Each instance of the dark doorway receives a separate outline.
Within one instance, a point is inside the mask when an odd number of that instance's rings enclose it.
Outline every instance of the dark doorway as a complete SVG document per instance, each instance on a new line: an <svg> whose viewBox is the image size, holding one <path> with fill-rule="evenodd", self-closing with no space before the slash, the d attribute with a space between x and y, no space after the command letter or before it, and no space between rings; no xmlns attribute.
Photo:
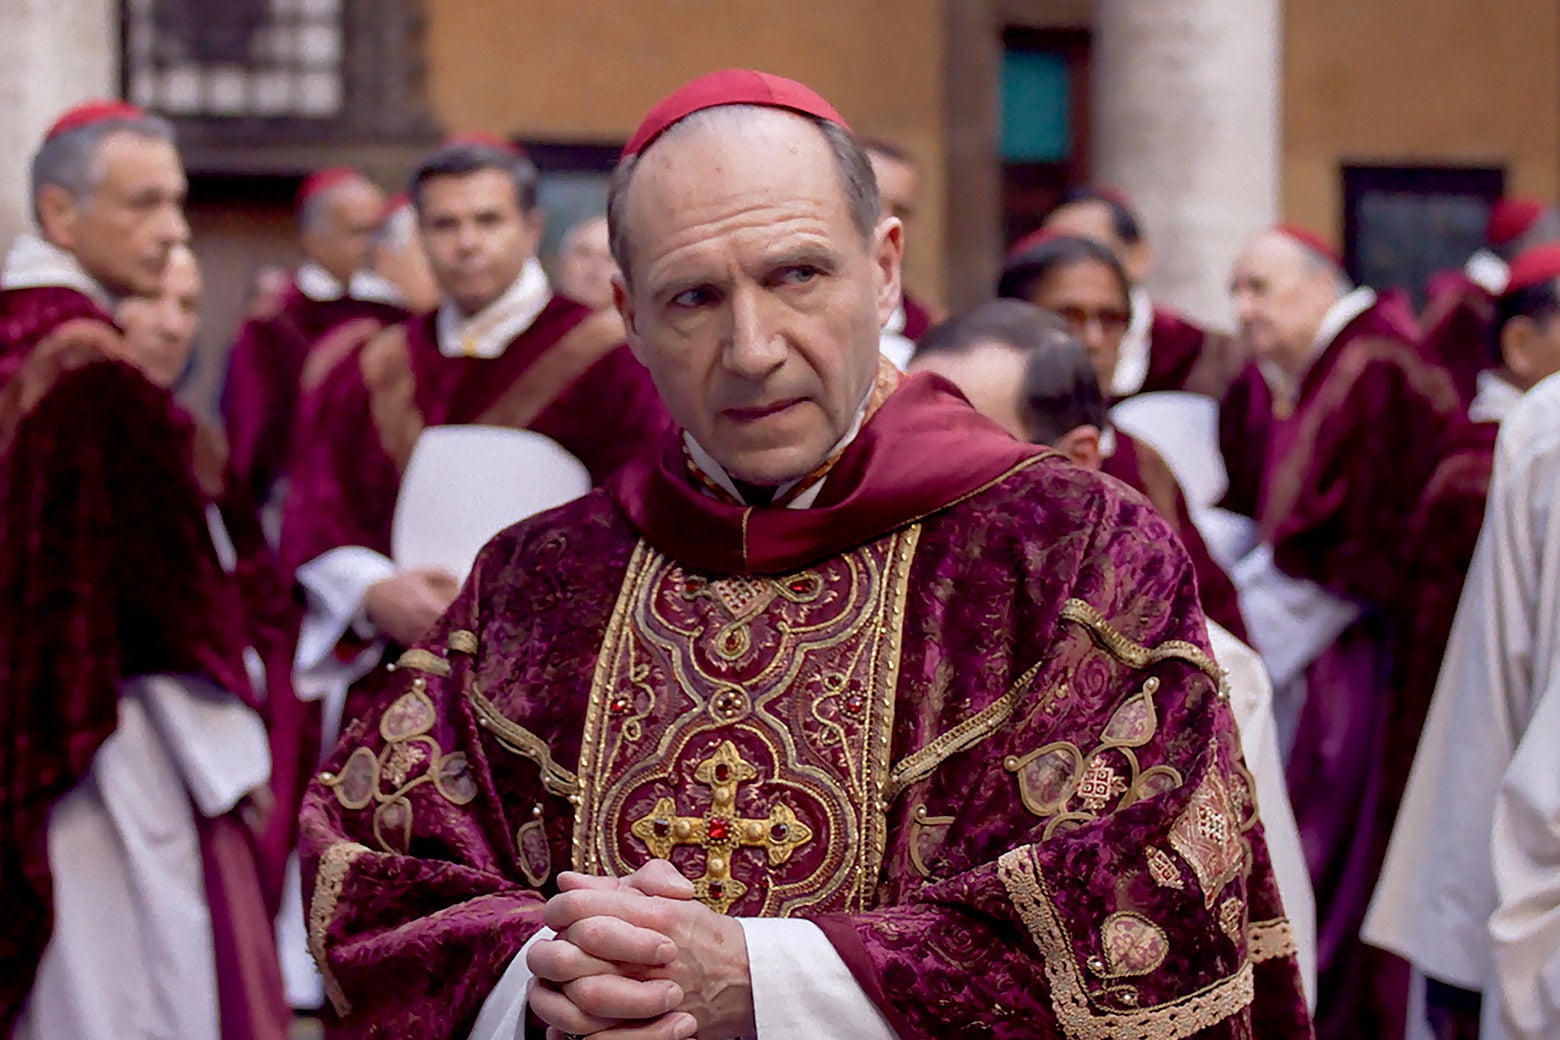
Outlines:
<svg viewBox="0 0 1560 1040"><path fill-rule="evenodd" d="M1425 283L1434 272L1459 268L1483 245L1490 206L1504 194L1505 172L1502 168L1348 165L1342 171L1345 208L1345 259L1352 278L1379 290L1397 288L1409 293L1417 309L1423 307Z"/></svg>

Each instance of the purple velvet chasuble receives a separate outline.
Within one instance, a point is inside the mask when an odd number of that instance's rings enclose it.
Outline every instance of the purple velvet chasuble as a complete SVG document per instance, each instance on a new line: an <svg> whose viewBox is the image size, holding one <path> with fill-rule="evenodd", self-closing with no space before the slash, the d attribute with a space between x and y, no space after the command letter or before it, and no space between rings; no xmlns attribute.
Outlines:
<svg viewBox="0 0 1560 1040"><path fill-rule="evenodd" d="M1210 659L1190 566L1165 521L1131 491L1001 435L935 376L901 383L843 452L810 510L751 508L715 501L690 479L678 444L624 467L602 490L504 532L486 548L458 601L426 642L402 657L393 689L344 739L308 796L302 822L311 942L325 972L339 1036L464 1037L497 978L534 930L561 869L623 874L664 855L695 882L699 899L722 913L804 917L817 923L901 1037L1309 1037L1293 950L1217 666Z"/></svg>

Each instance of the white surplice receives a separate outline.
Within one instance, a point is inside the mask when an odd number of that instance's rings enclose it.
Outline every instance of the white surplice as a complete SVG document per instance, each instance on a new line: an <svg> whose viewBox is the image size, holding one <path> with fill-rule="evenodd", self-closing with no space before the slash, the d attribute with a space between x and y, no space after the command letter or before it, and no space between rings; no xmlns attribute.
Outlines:
<svg viewBox="0 0 1560 1040"><path fill-rule="evenodd" d="M1560 443L1560 377L1551 377L1529 391L1502 423L1485 518L1388 854L1364 930L1366 941L1402 955L1429 976L1486 994L1484 1039L1560 1037L1560 682Z"/></svg>
<svg viewBox="0 0 1560 1040"><path fill-rule="evenodd" d="M1284 765L1273 707L1273 687L1259 653L1216 623L1207 621L1212 654L1228 676L1230 703L1241 739L1245 761L1256 785L1255 794L1275 877L1295 941L1303 991L1309 1007L1315 1007L1317 952L1314 891L1287 789Z"/></svg>
<svg viewBox="0 0 1560 1040"><path fill-rule="evenodd" d="M270 762L265 731L257 715L228 692L194 676L143 676L126 683L119 700L117 727L97 753L87 776L53 808L47 835L55 906L54 927L15 1040L90 1040L109 1036L143 1040L209 1040L219 1035L216 969L195 812L211 818L231 811L246 793L268 781Z"/></svg>

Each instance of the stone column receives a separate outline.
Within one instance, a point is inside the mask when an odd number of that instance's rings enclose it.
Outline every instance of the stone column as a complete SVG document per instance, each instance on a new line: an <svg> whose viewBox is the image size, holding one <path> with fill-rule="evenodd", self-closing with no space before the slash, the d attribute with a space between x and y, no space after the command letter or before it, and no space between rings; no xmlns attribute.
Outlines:
<svg viewBox="0 0 1560 1040"><path fill-rule="evenodd" d="M1093 51L1093 166L1097 182L1118 187L1134 199L1156 259L1146 286L1152 295L1202 321L1225 328L1231 323L1227 289L1232 260L1251 233L1276 221L1279 210L1281 41L1282 0L1099 0Z"/></svg>
<svg viewBox="0 0 1560 1040"><path fill-rule="evenodd" d="M43 132L61 110L92 97L118 96L119 4L113 0L2 0L5 11L0 30L0 178L0 249L8 248L13 236L32 227L28 182L30 159Z"/></svg>

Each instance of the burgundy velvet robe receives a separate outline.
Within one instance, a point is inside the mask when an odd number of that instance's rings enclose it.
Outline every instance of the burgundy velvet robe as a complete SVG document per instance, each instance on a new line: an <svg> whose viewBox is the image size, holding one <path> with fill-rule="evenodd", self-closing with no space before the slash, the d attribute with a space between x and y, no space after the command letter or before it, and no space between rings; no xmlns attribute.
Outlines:
<svg viewBox="0 0 1560 1040"><path fill-rule="evenodd" d="M1388 741L1414 740L1387 729L1394 695L1390 661L1393 633L1402 631L1404 619L1393 609L1408 560L1410 520L1461 410L1446 374L1422 363L1400 317L1374 306L1346 326L1304 374L1292 412L1274 408L1273 395L1253 365L1226 397L1220 423L1232 482L1225 506L1252 514L1280 569L1363 607L1364 614L1306 670L1308 689L1287 771L1291 797L1317 896L1319 957L1317 1028L1319 1037L1391 1037L1402 1031L1400 972L1358 941L1358 933L1375 881L1380 822L1396 814L1383 789Z"/></svg>
<svg viewBox="0 0 1560 1040"><path fill-rule="evenodd" d="M85 776L99 747L116 728L119 684L136 674L175 673L203 675L225 689L247 693L237 599L215 556L205 518L206 492L195 478L200 459L194 423L168 396L128 366L62 343L61 323L81 318L112 328L111 320L84 295L61 287L0 292L0 394L5 442L0 457L0 724L9 742L0 760L0 879L8 906L0 932L0 1033L8 1034L32 986L38 962L52 932L52 880L46 851L50 808Z"/></svg>
<svg viewBox="0 0 1560 1040"><path fill-rule="evenodd" d="M572 300L555 295L532 325L496 359L446 358L438 351L433 313L408 321L351 353L327 375L309 401L311 437L295 454L282 533L282 555L286 573L334 548L359 545L389 556L394 512L402 471L422 427L479 422L526 427L550 437L579 458L597 482L635 454L658 442L670 423L647 371L621 342L621 327L614 313L596 315ZM295 713L299 730L278 737L290 761L319 761L317 709L308 704ZM384 684L384 673L376 669L355 684L346 705L349 720L370 703ZM301 786L288 804L299 804Z"/></svg>
<svg viewBox="0 0 1560 1040"><path fill-rule="evenodd" d="M937 323L932 311L907 291L902 298L906 317L905 326L902 334L914 343Z"/></svg>
<svg viewBox="0 0 1560 1040"><path fill-rule="evenodd" d="M810 510L748 508L716 502L690 480L678 445L624 468L600 491L510 529L488 546L456 604L423 646L403 656L393 693L345 736L303 808L303 844L314 947L340 1018L335 1036L463 1037L497 978L535 929L560 869L626 873L660 850L692 879L706 904L737 915L801 915L817 923L900 1036L1310 1036L1296 965L1230 714L1214 677L1190 567L1164 520L1116 484L1005 437L934 376L908 378L847 447ZM716 786L733 791L735 820L714 810Z"/></svg>
<svg viewBox="0 0 1560 1040"><path fill-rule="evenodd" d="M382 326L404 319L406 311L386 303L345 298L318 302L304 295L295 284L288 287L275 314L247 321L241 328L230 351L222 407L234 470L247 484L256 501L267 502L273 484L284 475L293 447L300 379L312 348L329 332L347 323L367 319Z"/></svg>
<svg viewBox="0 0 1560 1040"><path fill-rule="evenodd" d="M1150 352L1149 367L1140 393L1163 391L1184 391L1220 398L1247 362L1247 353L1237 340L1226 334L1205 330L1170 308L1155 303L1149 335Z"/></svg>
<svg viewBox="0 0 1560 1040"><path fill-rule="evenodd" d="M1205 614L1243 641L1249 639L1244 620L1240 612L1237 591L1230 576L1213 558L1192 519L1182 490L1169 466L1157 451L1120 430L1115 430L1116 450L1102 462L1102 471L1142 493L1171 525L1191 560Z"/></svg>
<svg viewBox="0 0 1560 1040"><path fill-rule="evenodd" d="M1442 368L1448 373L1464 406L1472 402L1477 390L1478 373L1499 364L1492 339L1495 316L1495 299L1488 291L1461 272L1445 272L1432 278L1429 287L1429 300L1421 319L1424 330L1420 343L1421 354L1426 362Z"/></svg>

